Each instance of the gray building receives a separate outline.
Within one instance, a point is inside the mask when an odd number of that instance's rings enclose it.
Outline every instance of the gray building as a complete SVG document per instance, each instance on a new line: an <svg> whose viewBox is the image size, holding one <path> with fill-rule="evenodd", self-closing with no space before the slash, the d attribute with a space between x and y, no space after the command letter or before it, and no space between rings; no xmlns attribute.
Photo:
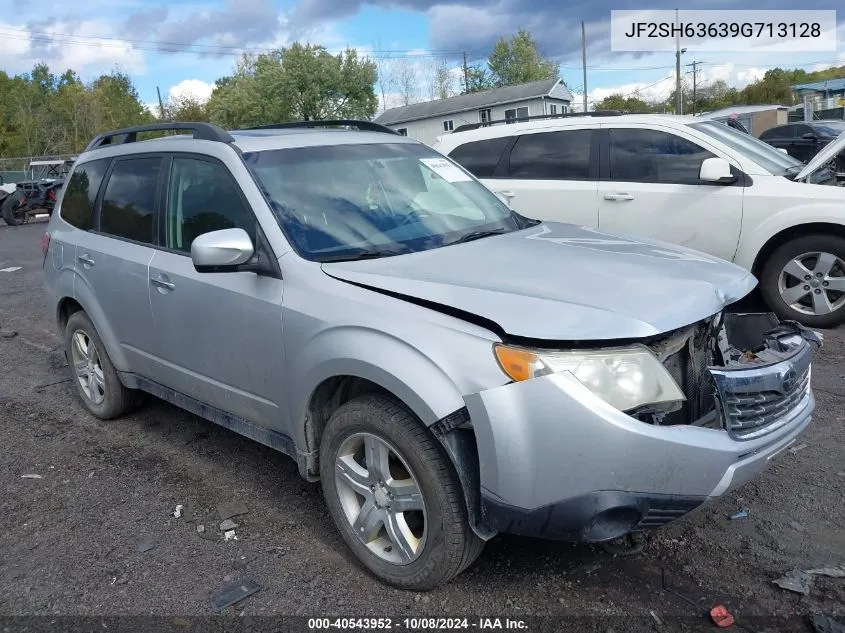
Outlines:
<svg viewBox="0 0 845 633"><path fill-rule="evenodd" d="M549 79L452 97L388 109L374 120L379 123L430 145L441 135L452 131L461 125L496 120L518 120L524 117L548 114L559 114L569 112L572 95L561 79Z"/></svg>

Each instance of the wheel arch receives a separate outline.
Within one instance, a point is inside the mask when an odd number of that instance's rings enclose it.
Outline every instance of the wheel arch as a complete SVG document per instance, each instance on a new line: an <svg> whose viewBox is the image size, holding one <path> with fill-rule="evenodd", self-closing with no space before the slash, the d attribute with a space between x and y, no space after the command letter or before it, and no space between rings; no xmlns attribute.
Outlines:
<svg viewBox="0 0 845 633"><path fill-rule="evenodd" d="M831 222L811 222L787 227L774 234L765 242L756 255L751 266L751 273L759 279L766 262L775 250L790 240L811 235L835 235L845 239L845 225Z"/></svg>
<svg viewBox="0 0 845 633"><path fill-rule="evenodd" d="M111 361L116 370L125 372L128 368L128 364L114 333L93 295L91 288L81 282L78 275L74 285L75 297L64 297L58 302L56 316L58 326L63 337L68 320L72 314L78 311L83 311L91 321L105 347Z"/></svg>

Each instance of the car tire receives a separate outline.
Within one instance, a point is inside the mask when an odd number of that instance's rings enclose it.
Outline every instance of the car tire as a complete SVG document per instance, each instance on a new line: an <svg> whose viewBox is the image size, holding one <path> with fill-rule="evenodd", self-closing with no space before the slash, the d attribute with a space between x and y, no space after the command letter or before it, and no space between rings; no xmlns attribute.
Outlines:
<svg viewBox="0 0 845 633"><path fill-rule="evenodd" d="M130 412L139 401L137 393L122 384L102 341L88 316L82 311L76 311L68 320L65 332L65 352L73 382L79 395L87 409L98 418L106 420L115 418Z"/></svg>
<svg viewBox="0 0 845 633"><path fill-rule="evenodd" d="M21 215L14 213L19 205L20 197L14 193L6 197L0 206L0 214L5 222L11 226L17 226L26 223L28 218L25 213Z"/></svg>
<svg viewBox="0 0 845 633"><path fill-rule="evenodd" d="M807 235L792 239L775 249L764 264L760 277L760 287L763 297L770 309L782 319L797 321L810 327L831 328L845 322L845 239L835 235Z"/></svg>
<svg viewBox="0 0 845 633"><path fill-rule="evenodd" d="M357 559L380 580L400 589L425 591L447 582L467 568L481 553L484 543L469 527L465 503L454 467L433 435L400 403L381 395L365 395L343 404L331 417L322 436L320 451L320 471L323 493L330 513L342 537ZM377 456L371 462L379 466L368 466L365 455ZM412 494L403 494L410 489L418 492L418 502Z"/></svg>

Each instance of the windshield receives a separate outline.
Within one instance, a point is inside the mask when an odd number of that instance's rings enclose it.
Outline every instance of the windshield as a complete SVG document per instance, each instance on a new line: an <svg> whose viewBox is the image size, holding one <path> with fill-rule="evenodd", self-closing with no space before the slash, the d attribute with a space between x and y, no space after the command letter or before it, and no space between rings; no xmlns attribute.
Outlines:
<svg viewBox="0 0 845 633"><path fill-rule="evenodd" d="M718 122L708 121L690 124L692 127L714 138L751 159L760 166L774 175L782 176L797 173L802 167L802 163L789 155L778 150L772 146L750 135L739 132Z"/></svg>
<svg viewBox="0 0 845 633"><path fill-rule="evenodd" d="M515 213L496 196L454 163L426 146L408 143L389 144L358 144L306 147L244 153L244 160L257 179L289 238L303 258L323 262L393 255L435 248L492 234L519 230L534 223Z"/></svg>
<svg viewBox="0 0 845 633"><path fill-rule="evenodd" d="M824 136L836 137L845 131L845 121L841 122L835 121L826 121L824 122L815 122L812 126L817 133L818 134Z"/></svg>

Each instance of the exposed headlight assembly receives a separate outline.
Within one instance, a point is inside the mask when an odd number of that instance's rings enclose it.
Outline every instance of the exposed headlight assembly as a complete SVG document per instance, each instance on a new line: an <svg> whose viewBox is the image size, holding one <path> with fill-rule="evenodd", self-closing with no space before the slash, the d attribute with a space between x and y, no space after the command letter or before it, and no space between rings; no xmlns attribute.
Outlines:
<svg viewBox="0 0 845 633"><path fill-rule="evenodd" d="M561 372L569 372L595 394L620 411L628 411L647 405L682 401L686 398L680 388L666 369L648 348L638 345L622 348L595 350L549 351L528 349L499 344L494 344L494 353L502 369L513 381L521 381Z"/></svg>

